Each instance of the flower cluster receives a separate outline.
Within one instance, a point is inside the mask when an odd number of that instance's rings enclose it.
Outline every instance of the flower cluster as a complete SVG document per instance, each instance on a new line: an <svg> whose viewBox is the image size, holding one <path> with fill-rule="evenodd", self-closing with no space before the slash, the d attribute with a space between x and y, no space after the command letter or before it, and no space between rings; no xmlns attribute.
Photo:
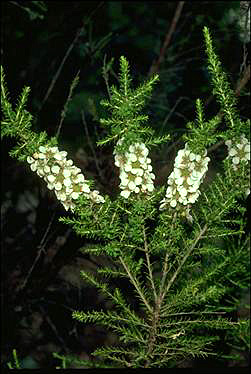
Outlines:
<svg viewBox="0 0 251 374"><path fill-rule="evenodd" d="M234 142L234 143L230 140L225 141L226 146L227 144L228 150L228 154L227 159L231 159L234 171L235 170L237 170L239 165L241 161L247 162L250 161L250 143L247 138L243 135L242 134L238 143ZM247 189L246 191L246 195L249 195L251 189Z"/></svg>
<svg viewBox="0 0 251 374"><path fill-rule="evenodd" d="M57 147L51 147L39 146L39 152L33 153L32 157L28 156L27 161L30 165L31 170L35 172L46 181L48 189L54 190L57 197L61 202L66 210L70 209L73 211L75 207L74 201L82 194L83 194L94 202L99 203L104 203L104 199L97 190L91 191L89 186L85 178L80 169L73 165L73 160L66 160L67 152L63 151L60 152Z"/></svg>
<svg viewBox="0 0 251 374"><path fill-rule="evenodd" d="M246 139L244 135L242 135L238 144L234 143L230 140L225 141L226 146L227 144L228 150L228 154L227 158L230 158L232 162L234 170L237 170L239 162L242 161L246 161L246 162L250 161L250 143L247 138Z"/></svg>
<svg viewBox="0 0 251 374"><path fill-rule="evenodd" d="M165 198L161 201L160 210L166 209L170 205L173 209L180 203L182 208L186 206L187 210L187 215L189 210L190 204L193 204L198 199L200 192L199 187L203 180L206 172L208 169L208 162L210 161L210 157L206 157L206 150L202 156L194 153L189 150L187 144L186 144L184 149L180 150L179 151L176 157L174 165L174 170L170 175L168 179L168 185Z"/></svg>
<svg viewBox="0 0 251 374"><path fill-rule="evenodd" d="M114 152L115 156L115 165L120 168L120 179L121 196L128 198L132 192L138 193L142 192L146 193L154 191L154 187L153 180L155 179L155 175L152 172L151 159L148 157L149 151L144 143L137 143L130 145L129 150L123 154ZM122 145L122 140L119 140L117 144Z"/></svg>

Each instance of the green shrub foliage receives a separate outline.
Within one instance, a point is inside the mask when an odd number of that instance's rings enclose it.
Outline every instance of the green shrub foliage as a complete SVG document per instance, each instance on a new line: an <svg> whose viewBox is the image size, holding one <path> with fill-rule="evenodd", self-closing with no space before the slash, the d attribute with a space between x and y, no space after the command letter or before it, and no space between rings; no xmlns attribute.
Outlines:
<svg viewBox="0 0 251 374"><path fill-rule="evenodd" d="M236 309L236 303L231 300L231 293L249 286L249 238L246 232L245 201L249 184L249 167L247 153L238 158L232 148L230 156L223 161L222 170L211 183L200 187L200 195L187 211L179 202L175 207L167 203L164 210L158 209L164 197L167 186L156 188L152 191L143 191L135 187L129 197L119 195L114 201L107 195L101 204L91 200L82 194L76 200L73 215L59 219L73 228L77 235L93 239L96 244L83 247L82 251L96 256L105 255L110 261L106 267L98 268L96 274L82 270L81 277L113 302L110 310L74 311L72 317L82 323L91 323L103 326L117 335L117 345L99 347L92 354L100 359L90 362L66 356L55 355L67 365L73 361L88 367L151 368L173 367L180 360L217 354L214 349L221 331L227 332L227 336L236 336L242 331L247 331L247 320L232 320L227 313ZM142 111L159 77L154 76L137 88L133 88L127 59L123 55L120 59L119 87L109 87L109 99L102 102L108 116L100 121L106 130L106 136L98 142L99 147L111 142L114 146L114 154L128 156L133 145L139 143L150 148L168 140L170 136L156 137L151 127L146 125L150 118ZM197 99L195 120L187 123L187 131L183 138L194 157L203 157L205 150L223 140L228 144L240 144L240 138L249 140L249 129L247 121L243 121L238 114L237 100L214 50L209 30L205 27L204 32L206 50L213 91L218 102L220 114L206 120L202 101ZM10 102L3 70L1 68L2 120L2 135L17 138L17 146L10 152L11 156L25 162L42 146L55 147L57 143L56 138L49 139L45 133L37 134L31 131L32 116L25 108L30 88L25 87L14 109ZM128 298L126 284L133 289L134 302ZM142 177L137 180L143 185ZM245 141L246 151L249 143Z"/></svg>

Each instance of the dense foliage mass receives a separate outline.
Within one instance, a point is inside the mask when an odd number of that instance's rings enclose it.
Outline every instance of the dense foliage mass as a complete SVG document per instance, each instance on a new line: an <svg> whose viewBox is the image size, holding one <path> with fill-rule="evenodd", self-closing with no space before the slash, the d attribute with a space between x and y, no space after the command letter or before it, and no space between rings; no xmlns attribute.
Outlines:
<svg viewBox="0 0 251 374"><path fill-rule="evenodd" d="M82 269L80 274L84 282L97 289L110 304L109 308L96 310L79 309L72 312L73 319L84 324L100 325L115 334L114 343L95 348L91 359L83 359L63 352L54 356L62 361L62 367L127 368L169 368L193 357L200 358L211 356L224 357L224 352L218 349L217 341L248 346L249 319L232 318L237 306L234 295L249 286L249 261L250 245L246 214L246 200L250 192L250 139L249 122L240 116L236 96L213 45L209 29L204 27L205 48L213 93L219 105L219 112L207 120L202 99L195 100L195 120L188 122L181 139L183 146L176 154L172 170L165 185L157 186L155 172L151 157L152 149L173 140L173 129L163 135L152 128L145 108L153 97L158 95L159 74L150 74L143 83L134 86L128 60L122 55L119 60L118 84L110 85L108 79L112 64L104 64L102 72L107 86L108 98L101 101L102 115L99 121L103 128L103 136L99 136L96 146L105 148L110 145L119 176L119 192L116 196L94 189L96 181L87 179L81 171L61 148L58 134L52 138L45 132L32 131L33 117L26 108L30 87L24 88L15 107L10 101L4 70L1 66L2 138L14 138L16 144L10 152L10 156L25 164L42 179L42 183L53 192L64 208L69 214L59 219L80 237L89 242L81 248L82 255L106 258L106 264L98 267L93 271ZM211 160L211 151L225 144L227 154L221 164L220 172L208 183L204 183ZM14 350L15 366L19 364ZM68 106L60 117L63 121ZM95 104L91 113L95 116Z"/></svg>

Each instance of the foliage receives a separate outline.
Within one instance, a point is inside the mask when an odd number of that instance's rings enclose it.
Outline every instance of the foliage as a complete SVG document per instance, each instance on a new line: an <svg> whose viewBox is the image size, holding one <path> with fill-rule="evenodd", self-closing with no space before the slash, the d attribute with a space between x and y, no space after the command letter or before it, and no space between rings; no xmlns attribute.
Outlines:
<svg viewBox="0 0 251 374"><path fill-rule="evenodd" d="M113 202L108 195L101 206L92 203L84 197L78 197L73 217L62 217L61 221L71 226L78 235L92 239L96 244L83 248L84 253L108 256L112 261L111 266L100 268L95 275L83 269L81 276L86 282L95 287L112 302L112 310L86 311L74 311L72 317L82 323L93 323L104 326L117 334L118 342L117 346L105 346L96 349L93 355L98 356L99 361L90 362L83 360L78 364L94 367L145 368L160 368L171 367L181 360L188 358L216 355L214 351L221 331L234 335L247 328L242 321L233 321L226 313L235 310L236 304L224 299L237 288L246 288L249 283L247 259L249 252L249 240L245 231L245 209L242 205L249 178L247 164L242 163L235 172L229 160L224 160L223 172L205 189L201 197L192 209L193 224L189 223L183 217L178 217L173 208L160 213L159 204L164 192L164 187L159 188L150 195L141 194L125 199L119 196ZM98 142L100 146L114 141L116 150L125 153L134 142L143 142L149 146L160 144L170 137L155 137L152 129L146 126L149 117L140 113L152 91L157 76L152 77L135 89L131 89L131 79L128 62L125 57L120 57L119 87L113 86L108 90L110 100L103 100L102 104L108 111L109 117L100 121L106 130L106 137ZM239 117L236 99L214 49L208 29L204 28L208 64L212 77L213 87L228 128L224 132L219 126L221 120L218 115L206 121L201 100L196 101L196 121L188 123L188 133L183 137L194 152L198 153L210 145L215 145L218 139L234 139L243 133L247 135L246 122ZM3 128L2 135L16 137L19 141L11 155L23 161L41 145L45 144L56 145L55 137L47 141L46 134L35 134L30 130L32 118L25 108L30 88L24 88L15 110L10 103L3 70L1 70L2 80L1 90L2 94ZM133 303L129 299L125 288L116 286L122 278L127 286L133 289ZM75 360L71 357L58 355L65 366ZM233 213L238 217L231 222ZM123 138L123 144L115 143Z"/></svg>

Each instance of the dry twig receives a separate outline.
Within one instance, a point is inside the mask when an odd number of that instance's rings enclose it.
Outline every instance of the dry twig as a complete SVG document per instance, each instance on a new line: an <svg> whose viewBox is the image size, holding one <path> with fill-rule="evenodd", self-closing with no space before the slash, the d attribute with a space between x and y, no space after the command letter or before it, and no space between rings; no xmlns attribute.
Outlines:
<svg viewBox="0 0 251 374"><path fill-rule="evenodd" d="M170 28L166 36L164 43L162 47L157 61L154 61L149 71L148 76L152 76L155 73L159 71L159 67L162 62L163 62L165 53L170 43L173 32L174 33L176 26L181 14L181 12L185 2L183 1L179 1L173 18L171 24Z"/></svg>

